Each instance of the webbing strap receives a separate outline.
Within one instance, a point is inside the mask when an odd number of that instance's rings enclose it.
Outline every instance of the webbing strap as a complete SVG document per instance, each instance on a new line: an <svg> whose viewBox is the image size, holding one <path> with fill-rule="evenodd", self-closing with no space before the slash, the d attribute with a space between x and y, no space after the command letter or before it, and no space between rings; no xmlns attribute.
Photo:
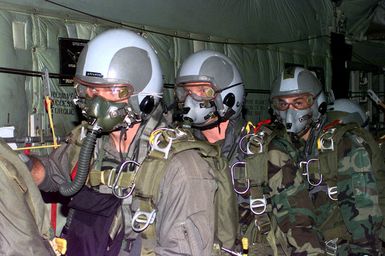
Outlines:
<svg viewBox="0 0 385 256"><path fill-rule="evenodd" d="M267 152L261 152L263 153L258 153L249 157L248 156L245 160L246 164L245 169L246 167L246 176L250 181L251 188L252 187L253 187L265 185L268 183L268 157Z"/></svg>
<svg viewBox="0 0 385 256"><path fill-rule="evenodd" d="M261 126L260 131L266 134L263 138L263 140L257 141L252 139L251 136L250 143L250 149L254 154L250 155L245 158L246 166L246 178L248 178L252 187L264 185L268 183L268 147L271 141L275 138L280 134L280 130L274 129L276 128L271 129L266 126Z"/></svg>
<svg viewBox="0 0 385 256"><path fill-rule="evenodd" d="M162 126L166 127L166 124L163 118L161 118L163 111L163 110L160 104L158 106L151 115L151 117L147 120L145 125L144 126L142 131L138 131L137 135L138 134L140 134L140 142L139 147L137 159L134 159L138 162L141 163L147 155L148 151L148 146L149 138L153 130L157 127Z"/></svg>
<svg viewBox="0 0 385 256"><path fill-rule="evenodd" d="M338 145L340 141L346 132L353 132L359 130L359 126L355 122L350 124L342 125L338 125L332 128L321 133L319 138L323 137L327 132L332 132L330 139L333 143L334 147L330 149L319 150L319 157L321 172L325 179L325 180L330 181L329 186L335 186L337 182L338 158Z"/></svg>
<svg viewBox="0 0 385 256"><path fill-rule="evenodd" d="M115 170L113 169L109 169L111 170L106 170L102 171L98 170L91 170L89 173L89 180L88 180L90 185L93 186L103 185L112 186L114 185L123 188L128 188L132 183L135 173L136 172L122 172L116 182L115 178L117 174Z"/></svg>

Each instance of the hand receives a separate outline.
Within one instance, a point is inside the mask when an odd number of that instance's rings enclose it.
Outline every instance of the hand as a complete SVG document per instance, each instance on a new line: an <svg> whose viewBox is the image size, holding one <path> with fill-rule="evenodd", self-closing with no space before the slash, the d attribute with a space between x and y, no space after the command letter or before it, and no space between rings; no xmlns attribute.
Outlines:
<svg viewBox="0 0 385 256"><path fill-rule="evenodd" d="M43 165L38 158L31 157L32 164L32 168L30 169L32 178L36 185L40 185L43 181L45 177L45 169Z"/></svg>

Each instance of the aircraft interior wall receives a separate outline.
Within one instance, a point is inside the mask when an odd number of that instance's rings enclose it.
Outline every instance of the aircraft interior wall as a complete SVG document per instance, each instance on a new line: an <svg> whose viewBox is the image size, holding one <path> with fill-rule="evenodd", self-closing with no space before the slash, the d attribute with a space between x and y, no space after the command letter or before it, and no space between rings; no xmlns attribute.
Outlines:
<svg viewBox="0 0 385 256"><path fill-rule="evenodd" d="M157 51L163 71L164 81L166 87L164 97L167 104L172 102L174 78L178 68L184 59L193 52L202 49L213 49L223 52L233 59L238 66L243 77L247 94L246 101L247 119L256 122L269 117L267 111L269 87L275 77L286 64L298 64L321 70L326 79L330 70L327 42L311 41L301 50L283 45L271 46L231 44L223 44L207 41L199 41L167 36L154 33L142 32L143 36L147 38ZM0 8L0 45L1 49L0 68L24 70L39 73L46 69L51 74L60 74L61 64L59 44L60 39L74 39L89 40L99 33L115 26L103 22L65 19L53 16L19 12ZM0 117L0 127L9 126L15 126L15 136L50 136L49 122L44 104L44 97L47 93L44 89L44 81L39 75L13 74L4 71L0 72L1 95L0 107L3 111ZM51 76L49 80L51 95L54 103L52 110L55 132L57 136L65 136L79 121L79 114L72 101L74 91L71 85L62 85L60 79ZM328 87L330 82L327 78L325 82Z"/></svg>

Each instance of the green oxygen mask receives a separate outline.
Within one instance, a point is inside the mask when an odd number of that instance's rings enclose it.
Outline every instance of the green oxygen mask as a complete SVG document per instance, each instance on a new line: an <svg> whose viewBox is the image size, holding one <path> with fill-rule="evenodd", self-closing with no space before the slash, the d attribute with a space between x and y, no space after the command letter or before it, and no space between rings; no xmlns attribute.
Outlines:
<svg viewBox="0 0 385 256"><path fill-rule="evenodd" d="M109 132L119 127L124 126L125 122L124 121L128 113L128 108L127 103L110 102L101 97L98 96L94 97L85 99L84 104L81 104L82 113L86 118L88 122L92 127L92 129L101 132Z"/></svg>

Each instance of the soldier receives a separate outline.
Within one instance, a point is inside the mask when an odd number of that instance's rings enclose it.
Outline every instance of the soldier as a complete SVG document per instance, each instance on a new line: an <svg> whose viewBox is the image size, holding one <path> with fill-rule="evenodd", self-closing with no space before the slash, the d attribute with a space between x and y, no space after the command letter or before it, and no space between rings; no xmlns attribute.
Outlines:
<svg viewBox="0 0 385 256"><path fill-rule="evenodd" d="M373 255L378 253L378 232L381 227L382 215L378 202L378 190L374 173L373 164L366 142L356 133L351 129L345 129L338 127L338 122L328 123L324 114L326 110L326 101L320 82L312 72L299 67L287 69L278 77L273 86L270 99L276 116L283 123L300 153L300 165L307 180L314 205L317 210L317 226L323 235L326 253L330 255Z"/></svg>
<svg viewBox="0 0 385 256"><path fill-rule="evenodd" d="M216 189L213 170L196 149L190 148L177 150L177 139L187 137L186 133L172 130L166 141L161 139L162 131L169 131L164 124L161 107L158 103L162 95L163 86L160 65L154 50L144 38L123 28L103 32L90 41L80 54L74 81L77 94L77 102L88 122L76 128L69 137L66 144L55 150L49 156L34 158L32 174L40 189L47 191L58 191L66 196L73 196L69 206L71 208L63 234L68 241L68 255L96 256L101 255L210 255L213 247L214 231L214 207L212 203ZM74 179L70 180L71 172Z"/></svg>
<svg viewBox="0 0 385 256"><path fill-rule="evenodd" d="M183 62L178 71L176 79L175 93L178 109L181 114L180 118L184 126L188 126L194 128L194 135L201 141L206 141L214 145L220 146L222 155L225 159L227 167L243 157L238 154L238 143L244 128L245 122L241 115L244 98L244 85L240 74L233 61L223 54L212 50L201 50L191 55ZM219 212L218 225L223 226L219 239L222 245L227 248L233 248L237 237L238 229L238 213L236 205L236 195L232 190L230 175L229 169L225 169L219 189L223 191L218 200L228 202L228 207Z"/></svg>
<svg viewBox="0 0 385 256"><path fill-rule="evenodd" d="M282 153L273 160L266 155L257 158L251 157L249 176L241 175L245 172L240 171L244 166L244 158L247 152L237 145L244 143L240 140L246 135L249 128L241 115L244 98L244 86L239 72L235 65L226 55L210 50L204 50L193 54L186 59L180 67L176 81L176 94L178 103L181 110L185 125L189 124L194 128L196 137L201 140L206 140L213 144L220 145L231 169L233 183L235 192L239 194L238 201L240 205L240 222L241 230L240 235L249 238L251 254L258 254L265 255L278 253L277 243L279 243L286 253L300 253L305 251L318 253L322 252L318 243L318 237L311 229L311 223L305 214L288 213L288 211L306 211L307 207L311 207L310 199L306 200L307 190L302 180L301 173L297 173L294 160L287 161L291 158L288 154ZM259 173L268 172L267 167L269 161L269 175L280 184L274 183L269 189L266 183L255 177ZM275 216L279 217L278 221L286 234L278 229L275 219L272 223L268 217L272 216L270 194L274 194L276 199ZM287 197L286 192L296 195L301 202L292 208L286 204L282 207L282 200L293 199L297 197ZM255 193L255 188L262 184L264 188L274 192L265 194L269 202L261 200L263 193ZM261 203L265 205L260 208L270 208L269 213L252 206ZM235 231L234 222L227 221L227 229ZM242 182L247 179L250 181L249 186L242 187ZM279 144L267 143L272 150ZM288 235L289 230L295 234ZM283 175L285 179L279 180ZM293 171L287 171L290 167ZM285 148L281 150L286 152ZM278 251L283 254L282 250ZM305 200L301 199L305 196Z"/></svg>

